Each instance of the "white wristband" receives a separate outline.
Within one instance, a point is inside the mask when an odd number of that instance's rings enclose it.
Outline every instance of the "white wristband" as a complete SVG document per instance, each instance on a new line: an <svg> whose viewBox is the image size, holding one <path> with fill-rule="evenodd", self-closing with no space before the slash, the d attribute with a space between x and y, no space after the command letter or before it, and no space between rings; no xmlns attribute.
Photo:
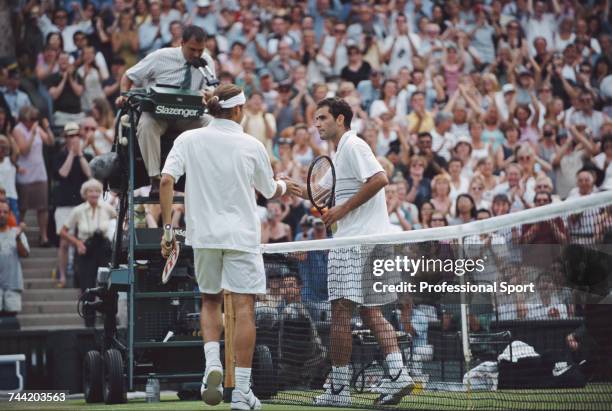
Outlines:
<svg viewBox="0 0 612 411"><path fill-rule="evenodd" d="M281 195L283 195L286 193L287 189L287 185L285 181L283 180L278 180L277 179L276 184L281 187Z"/></svg>

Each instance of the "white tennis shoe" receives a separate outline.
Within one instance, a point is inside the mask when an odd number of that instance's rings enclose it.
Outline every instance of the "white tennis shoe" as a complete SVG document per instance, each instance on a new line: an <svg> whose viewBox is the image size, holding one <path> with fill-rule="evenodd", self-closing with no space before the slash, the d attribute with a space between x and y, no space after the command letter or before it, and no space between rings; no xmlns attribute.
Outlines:
<svg viewBox="0 0 612 411"><path fill-rule="evenodd" d="M223 371L221 367L216 366L212 366L206 369L202 382L201 391L201 399L207 404L213 406L219 404L223 398L223 389L222 385L223 375Z"/></svg>
<svg viewBox="0 0 612 411"><path fill-rule="evenodd" d="M400 372L394 378L383 378L378 385L372 388L371 392L380 394L379 398L375 400L375 404L380 405L394 405L399 403L403 397L411 392L415 385L413 379L409 376L408 371L403 367Z"/></svg>
<svg viewBox="0 0 612 411"><path fill-rule="evenodd" d="M239 388L234 388L232 392L231 410L261 410L262 408L260 400L256 397L251 389L249 389L248 393L243 393Z"/></svg>
<svg viewBox="0 0 612 411"><path fill-rule="evenodd" d="M348 386L342 385L340 389L336 390L332 384L326 384L325 391L324 393L314 398L313 403L318 406L351 406L351 399L350 390Z"/></svg>

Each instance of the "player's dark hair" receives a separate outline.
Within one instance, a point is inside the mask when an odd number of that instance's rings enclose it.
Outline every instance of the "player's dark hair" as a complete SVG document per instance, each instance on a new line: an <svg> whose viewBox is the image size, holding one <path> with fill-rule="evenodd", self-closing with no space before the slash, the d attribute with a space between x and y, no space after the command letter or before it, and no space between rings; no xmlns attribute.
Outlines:
<svg viewBox="0 0 612 411"><path fill-rule="evenodd" d="M216 118L223 118L227 119L231 118L232 108L222 108L219 101L227 100L241 93L242 89L233 84L222 84L212 92L205 93L204 99L204 103L208 109L209 114Z"/></svg>
<svg viewBox="0 0 612 411"><path fill-rule="evenodd" d="M343 124L346 129L350 129L351 121L352 123L353 112L349 104L344 100L340 98L336 97L330 97L322 100L317 103L317 110L327 106L334 119L337 119L339 115L343 115L344 119Z"/></svg>
<svg viewBox="0 0 612 411"><path fill-rule="evenodd" d="M201 27L194 25L190 25L184 28L182 38L183 42L187 42L193 38L198 42L203 42L206 38L206 33Z"/></svg>

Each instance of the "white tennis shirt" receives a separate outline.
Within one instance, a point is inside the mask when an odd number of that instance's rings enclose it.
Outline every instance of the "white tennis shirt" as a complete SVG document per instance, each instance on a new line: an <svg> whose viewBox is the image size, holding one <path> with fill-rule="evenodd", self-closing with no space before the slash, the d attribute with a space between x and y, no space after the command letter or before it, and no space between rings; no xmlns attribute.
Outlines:
<svg viewBox="0 0 612 411"><path fill-rule="evenodd" d="M354 131L347 131L341 138L333 161L336 173L335 204L340 205L356 194L370 177L384 170L365 141L358 137ZM342 237L383 233L390 232L391 226L387 210L384 191L382 189L361 206L348 213L345 217L338 221L338 228L333 237Z"/></svg>
<svg viewBox="0 0 612 411"><path fill-rule="evenodd" d="M256 253L260 252L260 222L257 212L255 189L267 198L272 198L277 188L269 158L264 145L255 138L245 133L240 125L231 120L213 119L207 127L186 131L177 137L164 165L162 173L171 175L176 180L186 173L185 199L186 243L194 248L227 249Z"/></svg>

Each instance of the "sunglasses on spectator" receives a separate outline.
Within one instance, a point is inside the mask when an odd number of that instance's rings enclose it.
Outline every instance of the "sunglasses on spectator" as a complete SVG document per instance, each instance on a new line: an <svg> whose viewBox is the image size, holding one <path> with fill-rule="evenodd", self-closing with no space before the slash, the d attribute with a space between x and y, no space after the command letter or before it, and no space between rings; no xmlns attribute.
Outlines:
<svg viewBox="0 0 612 411"><path fill-rule="evenodd" d="M97 129L94 127L88 126L90 127L84 127L82 128L86 131L94 131Z"/></svg>
<svg viewBox="0 0 612 411"><path fill-rule="evenodd" d="M549 185L545 184L538 184L540 185L535 185L535 189L549 189L550 187Z"/></svg>
<svg viewBox="0 0 612 411"><path fill-rule="evenodd" d="M424 169L425 165L421 163L415 163L411 164L411 167L423 167Z"/></svg>
<svg viewBox="0 0 612 411"><path fill-rule="evenodd" d="M540 89L541 94L542 93L545 92L549 92L553 91L549 88L544 88Z"/></svg>
<svg viewBox="0 0 612 411"><path fill-rule="evenodd" d="M471 190L477 191L481 191L485 188L481 186L475 186L471 188L473 189Z"/></svg>
<svg viewBox="0 0 612 411"><path fill-rule="evenodd" d="M535 199L534 203L537 204L548 204L549 202L549 200L547 199Z"/></svg>
<svg viewBox="0 0 612 411"><path fill-rule="evenodd" d="M442 218L432 218L431 221L434 222L443 222L446 220Z"/></svg>
<svg viewBox="0 0 612 411"><path fill-rule="evenodd" d="M519 156L518 159L520 161L529 160L533 157L529 156Z"/></svg>
<svg viewBox="0 0 612 411"><path fill-rule="evenodd" d="M77 133L70 133L72 134L67 134L66 137L69 138L75 137L79 137L79 134Z"/></svg>

